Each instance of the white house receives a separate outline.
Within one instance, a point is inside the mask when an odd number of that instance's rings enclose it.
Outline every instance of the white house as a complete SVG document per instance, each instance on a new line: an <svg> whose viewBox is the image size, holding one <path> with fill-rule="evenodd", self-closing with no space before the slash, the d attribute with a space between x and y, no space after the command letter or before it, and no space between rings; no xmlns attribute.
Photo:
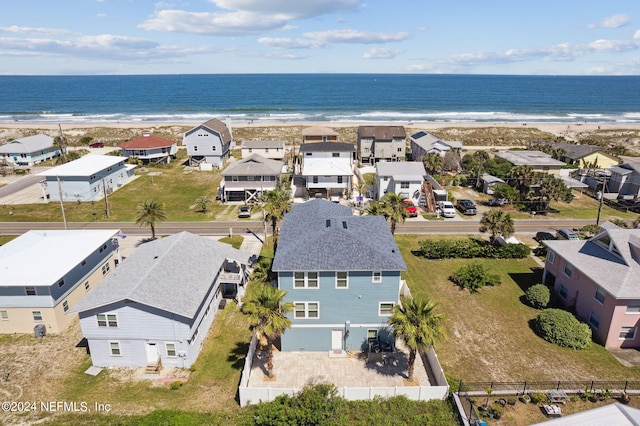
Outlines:
<svg viewBox="0 0 640 426"><path fill-rule="evenodd" d="M305 143L300 146L300 174L304 180L307 191L311 194L321 194L327 198L345 196L351 189L352 183L355 148L353 144L333 142L319 142L317 143Z"/></svg>
<svg viewBox="0 0 640 426"><path fill-rule="evenodd" d="M210 164L216 167L221 168L228 159L230 154L230 149L232 142L232 138L231 131L227 125L221 121L214 118L186 132L183 138L183 145L187 147L187 153L192 164L199 164L203 162Z"/></svg>
<svg viewBox="0 0 640 426"><path fill-rule="evenodd" d="M135 177L134 171L135 165L128 165L123 157L91 154L37 174L44 177L50 201L89 201L98 200L123 186Z"/></svg>
<svg viewBox="0 0 640 426"><path fill-rule="evenodd" d="M418 206L421 194L422 183L425 181L427 174L422 162L378 162L376 166L375 198L379 200L388 192L395 193L412 200Z"/></svg>
<svg viewBox="0 0 640 426"><path fill-rule="evenodd" d="M117 265L120 259L118 251L117 230L31 230L0 247L0 333L33 333L36 326L44 327L46 333L57 333L65 329L75 316L65 315L91 289L97 286Z"/></svg>
<svg viewBox="0 0 640 426"><path fill-rule="evenodd" d="M242 158L245 158L252 154L258 154L264 158L278 160L283 160L285 153L285 141L281 140L246 140L241 143L241 148Z"/></svg>
<svg viewBox="0 0 640 426"><path fill-rule="evenodd" d="M101 286L91 291L72 311L79 313L82 333L87 340L94 366L105 367L115 366L132 367L152 366L156 370L161 366L188 368L196 361L204 340L226 293L231 297L242 297L247 279L246 266L251 255L214 240L184 232L143 244L124 260L117 270L106 279Z"/></svg>
<svg viewBox="0 0 640 426"><path fill-rule="evenodd" d="M425 154L432 152L438 153L441 157L445 156L447 152L453 149L462 149L463 145L461 141L445 141L426 131L420 131L410 135L410 147L413 161L421 161Z"/></svg>

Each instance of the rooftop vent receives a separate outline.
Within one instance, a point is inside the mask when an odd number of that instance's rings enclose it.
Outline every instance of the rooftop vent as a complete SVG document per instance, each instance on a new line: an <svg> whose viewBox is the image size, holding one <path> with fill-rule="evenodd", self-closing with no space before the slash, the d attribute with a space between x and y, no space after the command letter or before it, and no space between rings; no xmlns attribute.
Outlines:
<svg viewBox="0 0 640 426"><path fill-rule="evenodd" d="M332 220L328 219L326 221L326 226L327 228L331 226L331 221Z"/></svg>
<svg viewBox="0 0 640 426"><path fill-rule="evenodd" d="M344 221L342 223L343 228L346 229L347 229L347 223L348 222Z"/></svg>

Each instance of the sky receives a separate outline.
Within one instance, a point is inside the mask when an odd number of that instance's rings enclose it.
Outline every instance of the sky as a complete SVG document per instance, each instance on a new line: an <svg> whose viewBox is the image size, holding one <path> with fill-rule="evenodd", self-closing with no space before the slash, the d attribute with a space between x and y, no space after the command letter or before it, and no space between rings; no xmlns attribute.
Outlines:
<svg viewBox="0 0 640 426"><path fill-rule="evenodd" d="M0 7L0 75L105 75L138 74L303 73L386 73L559 75L640 75L640 0L252 0L184 0L155 2L142 0L17 0Z"/></svg>

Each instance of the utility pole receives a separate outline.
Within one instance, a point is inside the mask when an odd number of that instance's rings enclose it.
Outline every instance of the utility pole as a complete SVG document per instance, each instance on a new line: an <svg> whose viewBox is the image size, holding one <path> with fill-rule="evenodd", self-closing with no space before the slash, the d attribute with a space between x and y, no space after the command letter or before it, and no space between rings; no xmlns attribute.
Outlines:
<svg viewBox="0 0 640 426"><path fill-rule="evenodd" d="M606 176L602 175L604 176L601 176L602 180L602 189L601 191L597 216L596 225L599 225L600 221L601 213L603 202L604 197L606 180Z"/></svg>
<svg viewBox="0 0 640 426"><path fill-rule="evenodd" d="M108 200L107 191L106 187L105 178L102 178L103 188L105 204L106 216L108 218L110 218L110 214Z"/></svg>
<svg viewBox="0 0 640 426"><path fill-rule="evenodd" d="M61 182L59 176L57 176L58 189L59 193L59 197L61 208L64 225L65 231L67 228L67 223L66 218L63 201L62 192Z"/></svg>

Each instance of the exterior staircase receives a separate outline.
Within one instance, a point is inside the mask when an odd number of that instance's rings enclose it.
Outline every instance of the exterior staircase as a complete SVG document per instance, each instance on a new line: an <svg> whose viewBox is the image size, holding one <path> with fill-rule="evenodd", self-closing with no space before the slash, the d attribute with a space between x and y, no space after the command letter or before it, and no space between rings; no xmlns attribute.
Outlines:
<svg viewBox="0 0 640 426"><path fill-rule="evenodd" d="M156 363L149 364L147 365L145 370L145 374L159 374L161 369L162 369L161 357L158 357L158 359Z"/></svg>
<svg viewBox="0 0 640 426"><path fill-rule="evenodd" d="M432 184L427 181L423 181L421 188L421 192L419 201L419 205L425 208L426 212L432 213L436 211L437 206Z"/></svg>

